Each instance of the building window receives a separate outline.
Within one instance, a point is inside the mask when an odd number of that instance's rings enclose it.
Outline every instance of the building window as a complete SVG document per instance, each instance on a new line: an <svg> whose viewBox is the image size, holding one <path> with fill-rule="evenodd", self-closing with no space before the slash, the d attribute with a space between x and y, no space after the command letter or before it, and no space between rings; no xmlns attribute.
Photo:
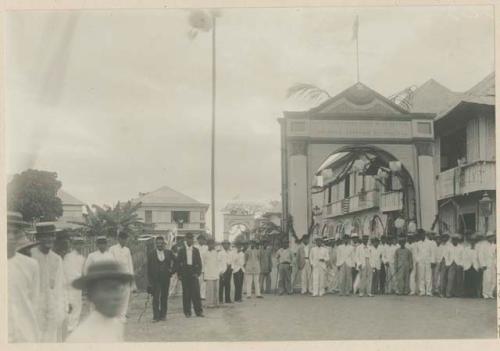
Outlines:
<svg viewBox="0 0 500 351"><path fill-rule="evenodd" d="M203 221L201 222L205 221L205 213L204 211L200 211L200 221Z"/></svg>
<svg viewBox="0 0 500 351"><path fill-rule="evenodd" d="M200 223L200 229L205 229L205 223Z"/></svg>
<svg viewBox="0 0 500 351"><path fill-rule="evenodd" d="M347 198L350 197L350 180L351 176L350 174L345 178L344 183L344 194L343 198Z"/></svg>
<svg viewBox="0 0 500 351"><path fill-rule="evenodd" d="M466 128L461 128L449 134L441 136L440 144L440 148L441 172L445 171L449 169L457 167L459 163L459 160L465 160L467 153L467 145Z"/></svg>
<svg viewBox="0 0 500 351"><path fill-rule="evenodd" d="M190 221L190 212L188 211L172 211L172 219L178 226L178 228L183 228L183 224L191 222Z"/></svg>
<svg viewBox="0 0 500 351"><path fill-rule="evenodd" d="M145 222L146 224L150 224L153 223L152 216L152 210L145 210Z"/></svg>

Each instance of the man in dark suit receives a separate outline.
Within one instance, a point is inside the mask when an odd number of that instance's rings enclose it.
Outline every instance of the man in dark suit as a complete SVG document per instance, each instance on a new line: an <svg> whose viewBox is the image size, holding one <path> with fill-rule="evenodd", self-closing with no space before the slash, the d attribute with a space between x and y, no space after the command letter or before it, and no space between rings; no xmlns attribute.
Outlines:
<svg viewBox="0 0 500 351"><path fill-rule="evenodd" d="M167 313L170 278L174 271L175 260L171 251L165 248L165 241L162 236L158 236L155 241L156 249L148 255L148 276L150 291L153 296L153 322L164 321Z"/></svg>
<svg viewBox="0 0 500 351"><path fill-rule="evenodd" d="M185 245L179 248L176 262L177 266L176 270L178 273L182 283L183 303L183 309L186 317L191 317L191 304L193 305L196 316L200 317L204 317L202 307L200 295L199 276L201 275L202 267L202 263L199 250L193 246L193 242L194 242L192 233L187 233L186 236Z"/></svg>

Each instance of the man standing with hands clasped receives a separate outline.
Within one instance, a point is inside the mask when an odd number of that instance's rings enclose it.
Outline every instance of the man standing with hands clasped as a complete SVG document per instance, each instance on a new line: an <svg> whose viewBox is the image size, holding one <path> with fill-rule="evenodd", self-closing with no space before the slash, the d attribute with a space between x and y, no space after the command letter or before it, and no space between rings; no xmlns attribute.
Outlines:
<svg viewBox="0 0 500 351"><path fill-rule="evenodd" d="M179 274L182 283L183 305L184 314L187 318L191 317L191 305L193 305L195 313L197 317L204 317L201 301L200 292L199 279L202 269L202 263L199 250L193 246L193 233L187 233L186 236L185 245L179 248L176 264L176 270Z"/></svg>
<svg viewBox="0 0 500 351"><path fill-rule="evenodd" d="M172 252L165 248L165 241L163 236L158 236L155 241L156 249L148 255L147 268L150 291L153 297L153 322L165 321L167 313L170 278L174 271L174 256Z"/></svg>

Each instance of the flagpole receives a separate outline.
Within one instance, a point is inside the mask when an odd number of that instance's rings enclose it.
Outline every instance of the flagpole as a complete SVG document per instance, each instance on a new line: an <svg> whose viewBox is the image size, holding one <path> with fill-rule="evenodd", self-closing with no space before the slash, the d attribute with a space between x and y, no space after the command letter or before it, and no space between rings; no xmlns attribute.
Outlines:
<svg viewBox="0 0 500 351"><path fill-rule="evenodd" d="M213 27L212 30L212 119L211 142L211 224L212 238L215 239L215 175L215 113L216 91L216 25L216 16L212 14Z"/></svg>
<svg viewBox="0 0 500 351"><path fill-rule="evenodd" d="M359 29L356 38L356 49L357 67L357 82L360 82L359 71L359 43L358 45L359 39Z"/></svg>

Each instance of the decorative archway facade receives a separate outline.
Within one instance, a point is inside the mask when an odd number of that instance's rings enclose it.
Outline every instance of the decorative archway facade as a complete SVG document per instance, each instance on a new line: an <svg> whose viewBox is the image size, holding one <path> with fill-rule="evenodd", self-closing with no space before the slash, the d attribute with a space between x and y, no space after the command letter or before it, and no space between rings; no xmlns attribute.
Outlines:
<svg viewBox="0 0 500 351"><path fill-rule="evenodd" d="M387 232L387 224L391 218L402 216L407 220L414 220L420 228L430 229L436 215L436 205L433 166L433 114L410 113L361 83L357 84L309 111L284 113L284 118L280 119L282 138L282 195L285 208L284 219L292 217L295 231L299 237L307 232L312 220L311 209L317 206L322 209L321 227L336 227L342 222L342 234L351 233L355 230L360 234L378 235L382 232ZM383 186L365 191L365 177L370 167L391 173L393 163L400 167L395 178L404 184L398 193L389 191ZM345 185L344 193L333 202L331 193L324 197L316 195L330 190L332 182L336 186ZM369 168L362 171L352 171L353 165L356 160ZM358 180L361 185L357 188L351 184ZM289 222L284 221L285 231Z"/></svg>
<svg viewBox="0 0 500 351"><path fill-rule="evenodd" d="M253 214L242 214L227 213L223 214L224 222L224 240L231 240L231 229L236 226L241 226L246 228L246 230L250 230L254 228L255 224L255 218Z"/></svg>

